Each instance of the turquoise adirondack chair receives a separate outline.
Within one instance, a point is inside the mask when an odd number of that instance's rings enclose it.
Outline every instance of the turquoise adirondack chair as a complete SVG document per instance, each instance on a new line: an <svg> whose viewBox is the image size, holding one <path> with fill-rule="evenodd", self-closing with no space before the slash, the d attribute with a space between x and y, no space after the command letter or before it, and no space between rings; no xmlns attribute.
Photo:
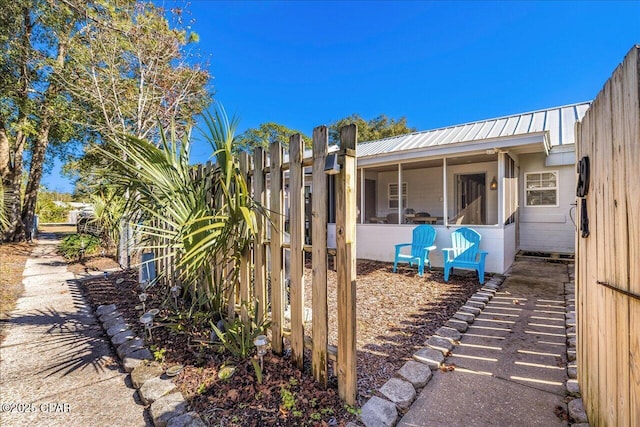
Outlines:
<svg viewBox="0 0 640 427"><path fill-rule="evenodd" d="M453 248L446 248L442 249L444 253L444 281L448 281L451 270L455 267L466 269L473 269L477 271L480 284L484 284L485 260L488 252L479 250L481 235L473 229L467 228L459 228L451 234L452 244Z"/></svg>
<svg viewBox="0 0 640 427"><path fill-rule="evenodd" d="M399 244L395 245L395 255L393 271L396 272L398 262L408 262L411 267L415 263L418 267L418 276L423 276L425 263L430 268L429 252L437 247L434 244L436 236L436 230L429 225L424 224L414 228L413 233L412 243ZM410 254L405 254L401 253L402 248L407 246L411 247Z"/></svg>

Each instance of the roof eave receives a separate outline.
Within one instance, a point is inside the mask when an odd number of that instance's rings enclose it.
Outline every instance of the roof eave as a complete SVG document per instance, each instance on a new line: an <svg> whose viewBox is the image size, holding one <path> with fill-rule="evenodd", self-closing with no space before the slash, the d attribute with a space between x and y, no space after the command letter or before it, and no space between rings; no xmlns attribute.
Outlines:
<svg viewBox="0 0 640 427"><path fill-rule="evenodd" d="M358 156L358 166L368 166L397 161L410 160L418 158L434 158L453 157L457 155L469 155L477 153L486 152L486 150L499 149L521 148L527 146L539 146L539 152L543 152L548 155L551 147L547 130L519 135L506 137L500 137L471 141L452 143L440 146L432 146L405 150L398 152L391 152L375 154L362 157Z"/></svg>

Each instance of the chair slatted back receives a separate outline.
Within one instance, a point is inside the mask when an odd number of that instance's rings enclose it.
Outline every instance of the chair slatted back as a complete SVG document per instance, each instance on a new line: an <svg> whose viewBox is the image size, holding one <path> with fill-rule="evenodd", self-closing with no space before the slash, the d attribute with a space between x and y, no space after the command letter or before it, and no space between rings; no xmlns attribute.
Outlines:
<svg viewBox="0 0 640 427"><path fill-rule="evenodd" d="M479 251L481 236L478 232L469 228L459 228L451 234L452 246L454 249L454 256L456 260L475 262Z"/></svg>
<svg viewBox="0 0 640 427"><path fill-rule="evenodd" d="M416 227L413 231L411 254L412 256L417 257L423 256L425 247L433 246L436 238L436 230L432 226L424 224Z"/></svg>

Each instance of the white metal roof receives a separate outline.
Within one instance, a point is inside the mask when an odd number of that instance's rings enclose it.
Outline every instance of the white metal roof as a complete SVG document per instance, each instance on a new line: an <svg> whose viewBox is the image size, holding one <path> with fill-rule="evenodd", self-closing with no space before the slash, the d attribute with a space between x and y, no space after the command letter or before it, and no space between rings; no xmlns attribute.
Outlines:
<svg viewBox="0 0 640 427"><path fill-rule="evenodd" d="M358 144L357 149L358 158L395 153L410 150L444 146L455 143L478 142L489 139L516 137L534 133L547 132L549 142L551 147L565 145L574 143L574 126L577 121L581 120L590 104L590 102L585 102L503 117L468 123L448 127L402 135Z"/></svg>

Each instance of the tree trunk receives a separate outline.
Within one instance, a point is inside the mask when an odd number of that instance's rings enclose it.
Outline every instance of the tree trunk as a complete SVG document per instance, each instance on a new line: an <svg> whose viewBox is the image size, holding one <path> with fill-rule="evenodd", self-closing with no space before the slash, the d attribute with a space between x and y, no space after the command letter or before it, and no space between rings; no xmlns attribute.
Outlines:
<svg viewBox="0 0 640 427"><path fill-rule="evenodd" d="M25 198L22 210L22 221L24 225L25 233L27 240L32 240L33 234L34 219L38 193L43 172L44 160L49 141L49 137L50 123L47 117L44 117L35 143L31 150L32 154L28 180L25 193Z"/></svg>
<svg viewBox="0 0 640 427"><path fill-rule="evenodd" d="M6 158L0 158L3 164L0 168L2 171L2 184L4 188L5 204L5 210L9 225L2 236L2 240L7 241L19 241L24 240L24 229L21 216L21 195L22 165L25 136L23 132L19 131L16 136L15 145L13 149L9 148L9 152ZM22 117L17 125L21 126L26 122L26 118ZM9 143L7 138L6 144Z"/></svg>

